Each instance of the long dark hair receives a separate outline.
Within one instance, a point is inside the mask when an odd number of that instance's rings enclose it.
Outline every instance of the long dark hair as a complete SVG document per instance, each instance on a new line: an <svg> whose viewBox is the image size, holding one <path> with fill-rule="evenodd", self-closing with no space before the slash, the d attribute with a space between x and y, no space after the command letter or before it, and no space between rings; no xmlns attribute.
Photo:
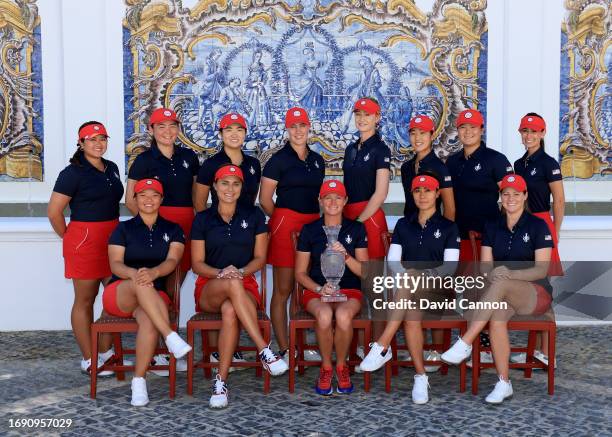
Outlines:
<svg viewBox="0 0 612 437"><path fill-rule="evenodd" d="M543 120L543 117L538 114L534 112L530 112L525 115L526 116L534 116L539 118ZM543 137L540 141L540 145L544 150L545 145Z"/></svg>
<svg viewBox="0 0 612 437"><path fill-rule="evenodd" d="M70 159L69 162L72 164L79 165L77 166L82 166L83 151L81 149L81 141L80 138L77 142L77 149L76 151ZM98 121L89 121L84 123L79 127L78 132L83 128L89 125L98 124L103 124Z"/></svg>

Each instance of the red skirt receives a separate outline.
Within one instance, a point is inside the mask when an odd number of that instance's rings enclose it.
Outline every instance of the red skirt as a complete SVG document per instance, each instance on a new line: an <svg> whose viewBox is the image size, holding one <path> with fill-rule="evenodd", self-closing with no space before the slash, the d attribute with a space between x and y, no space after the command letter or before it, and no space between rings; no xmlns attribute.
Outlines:
<svg viewBox="0 0 612 437"><path fill-rule="evenodd" d="M541 315L547 312L552 302L552 298L550 294L544 287L536 283L532 283L536 291L537 297L536 307L532 313L532 315Z"/></svg>
<svg viewBox="0 0 612 437"><path fill-rule="evenodd" d="M295 249L292 237L292 233L301 231L302 227L307 224L319 219L320 215L316 213L310 214L299 213L290 209L276 207L268 223L271 234L268 248L267 263L277 267L288 267L293 268L295 263Z"/></svg>
<svg viewBox="0 0 612 437"><path fill-rule="evenodd" d="M384 234L388 233L388 228L385 215L382 209L380 207L370 218L364 221L368 240L368 255L370 260L384 258L386 254L383 239ZM368 203L366 200L362 202L348 204L344 207L343 214L347 219L355 220L364 210Z"/></svg>
<svg viewBox="0 0 612 437"><path fill-rule="evenodd" d="M541 212L537 213L533 213L533 215L542 219L546 222L550 232L553 240L554 246L551 252L551 258L549 267L548 272L548 276L563 276L564 274L558 250L558 238L555 227L550 214L547 212Z"/></svg>
<svg viewBox="0 0 612 437"><path fill-rule="evenodd" d="M468 262L479 261L480 259L481 246L482 240L480 239L475 239L476 247L476 253L474 254L470 240L461 240L460 244L460 248L459 261L462 262Z"/></svg>
<svg viewBox="0 0 612 437"><path fill-rule="evenodd" d="M260 296L258 288L258 284L254 275L250 275L243 278L243 285L246 291L250 293L254 297L258 307L262 308L261 296ZM203 290L206 283L215 278L207 278L198 276L195 285L194 295L195 301L195 306L196 312L201 312L204 310L200 307L199 303Z"/></svg>
<svg viewBox="0 0 612 437"><path fill-rule="evenodd" d="M111 272L108 257L108 241L111 234L119 222L117 218L115 220L99 222L90 222L70 221L63 237L63 253L65 268L65 277L69 279L101 279L111 276Z"/></svg>
<svg viewBox="0 0 612 437"><path fill-rule="evenodd" d="M190 234L194 218L194 211L193 207L183 207L161 206L159 210L160 216L179 225L183 230L185 237L185 246L180 266L183 272L189 271L191 268L191 255Z"/></svg>
<svg viewBox="0 0 612 437"><path fill-rule="evenodd" d="M317 299L321 297L320 294L308 289L304 289L301 297L300 302L303 308L306 309L307 304L313 299ZM363 297L362 291L355 289L340 289L339 291L344 294L350 299L352 298L361 301Z"/></svg>
<svg viewBox="0 0 612 437"><path fill-rule="evenodd" d="M103 307L104 311L111 315L118 317L128 318L132 317L132 314L126 313L120 310L117 303L117 288L123 280L118 280L110 284L105 287L103 293ZM158 291L158 293L168 308L171 304L169 296L163 291Z"/></svg>

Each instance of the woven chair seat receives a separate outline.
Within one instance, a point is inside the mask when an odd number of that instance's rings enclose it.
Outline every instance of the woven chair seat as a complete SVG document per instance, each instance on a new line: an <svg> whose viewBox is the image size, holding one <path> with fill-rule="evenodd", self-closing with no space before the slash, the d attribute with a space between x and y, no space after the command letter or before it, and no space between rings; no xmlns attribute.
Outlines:
<svg viewBox="0 0 612 437"><path fill-rule="evenodd" d="M189 322L208 321L222 321L221 313L198 312L193 316L189 319ZM265 311L259 309L257 313L258 320L268 320L268 317Z"/></svg>

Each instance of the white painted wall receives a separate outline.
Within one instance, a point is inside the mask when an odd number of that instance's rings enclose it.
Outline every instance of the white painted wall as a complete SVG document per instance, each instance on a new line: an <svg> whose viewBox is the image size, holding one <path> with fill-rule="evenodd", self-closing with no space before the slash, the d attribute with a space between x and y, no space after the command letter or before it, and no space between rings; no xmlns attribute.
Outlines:
<svg viewBox="0 0 612 437"><path fill-rule="evenodd" d="M122 171L124 166L123 110L122 23L125 11L124 0L40 0L38 4L42 22L42 45L45 153L44 166L45 182L4 182L0 194L0 203L47 202L58 172L64 167L75 148L77 127L85 120L97 119L105 123L111 137L107 157L117 163ZM544 115L548 125L547 151L555 156L558 145L560 28L564 13L563 2L546 0L488 0L487 16L489 25L487 135L491 146L504 152L512 162L524 153L516 129L521 116L530 110ZM612 182L576 182L565 180L568 201L612 201ZM403 201L401 186L394 183L388 198L389 203ZM418 0L416 5L429 12L434 0Z"/></svg>

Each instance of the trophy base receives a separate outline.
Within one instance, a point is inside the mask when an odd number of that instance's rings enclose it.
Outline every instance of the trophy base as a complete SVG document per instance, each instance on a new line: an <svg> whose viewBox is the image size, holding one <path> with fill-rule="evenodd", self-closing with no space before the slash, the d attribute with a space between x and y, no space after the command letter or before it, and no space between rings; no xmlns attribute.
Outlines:
<svg viewBox="0 0 612 437"><path fill-rule="evenodd" d="M339 302L344 302L348 299L346 295L344 294L335 294L333 295L326 295L321 297L321 301L324 302L330 303Z"/></svg>

